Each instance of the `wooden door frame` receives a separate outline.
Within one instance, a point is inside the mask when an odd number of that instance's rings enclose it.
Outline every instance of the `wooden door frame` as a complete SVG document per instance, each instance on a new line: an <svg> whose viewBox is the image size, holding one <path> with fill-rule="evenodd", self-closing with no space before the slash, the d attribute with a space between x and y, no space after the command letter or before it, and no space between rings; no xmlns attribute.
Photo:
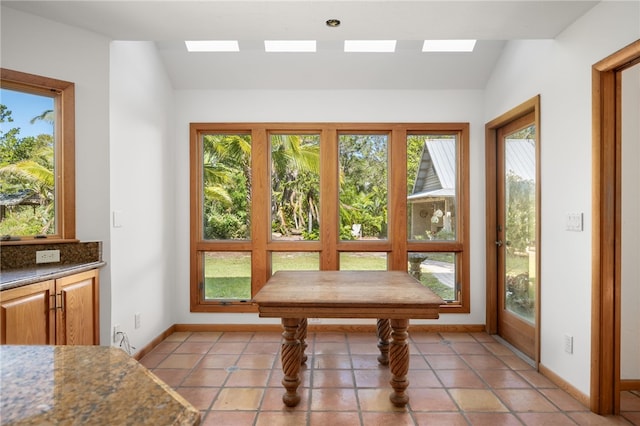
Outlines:
<svg viewBox="0 0 640 426"><path fill-rule="evenodd" d="M620 246L621 226L619 218L621 211L621 124L621 71L640 62L640 39L593 65L592 70L592 227L592 301L590 410L599 414L617 414L620 410L620 283L620 271L621 261Z"/></svg>
<svg viewBox="0 0 640 426"><path fill-rule="evenodd" d="M489 122L485 126L485 149L486 201L486 323L485 328L488 334L496 334L498 330L498 288L496 271L497 261L497 255L495 243L495 238L497 218L497 211L495 203L497 196L496 184L497 174L495 163L497 144L497 130L507 124L530 113L534 114L536 130L536 218L537 227L536 234L536 296L538 301L535 308L535 365L539 365L540 346L540 227L541 188L540 169L540 96L539 94Z"/></svg>

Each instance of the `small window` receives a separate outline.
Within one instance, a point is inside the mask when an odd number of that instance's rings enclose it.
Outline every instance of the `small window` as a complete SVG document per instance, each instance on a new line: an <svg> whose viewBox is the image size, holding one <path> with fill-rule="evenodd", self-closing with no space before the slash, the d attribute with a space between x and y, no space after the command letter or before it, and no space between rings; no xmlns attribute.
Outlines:
<svg viewBox="0 0 640 426"><path fill-rule="evenodd" d="M204 266L203 287L204 301L247 300L251 299L251 257L250 253L244 252L204 252L203 257Z"/></svg>
<svg viewBox="0 0 640 426"><path fill-rule="evenodd" d="M46 241L75 238L74 106L74 87L73 83L23 73L1 68L0 109L0 234L3 240L28 240L36 238Z"/></svg>
<svg viewBox="0 0 640 426"><path fill-rule="evenodd" d="M388 268L387 252L340 252L340 270L387 270Z"/></svg>
<svg viewBox="0 0 640 426"><path fill-rule="evenodd" d="M204 240L245 240L250 239L251 183L250 179L251 139L250 135L236 134L205 134L202 138L202 218L204 223L202 227Z"/></svg>
<svg viewBox="0 0 640 426"><path fill-rule="evenodd" d="M271 154L271 221L272 232L271 237L273 241L310 240L319 240L320 210L320 136L316 134L271 134L270 138Z"/></svg>
<svg viewBox="0 0 640 426"><path fill-rule="evenodd" d="M339 139L339 170L340 194L339 198L340 226L339 232L341 240L351 240L368 239L387 240L387 217L388 209L387 200L388 188L387 175L389 166L388 161L388 135L348 134L340 134Z"/></svg>
<svg viewBox="0 0 640 426"><path fill-rule="evenodd" d="M272 273L282 270L319 270L319 252L271 252L271 269Z"/></svg>

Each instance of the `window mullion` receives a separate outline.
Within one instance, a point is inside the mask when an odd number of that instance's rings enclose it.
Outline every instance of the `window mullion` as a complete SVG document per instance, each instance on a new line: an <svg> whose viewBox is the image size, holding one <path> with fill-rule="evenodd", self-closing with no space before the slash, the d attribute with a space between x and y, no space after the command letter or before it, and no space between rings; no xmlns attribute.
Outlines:
<svg viewBox="0 0 640 426"><path fill-rule="evenodd" d="M252 295L256 294L264 285L271 273L267 245L271 231L270 204L271 189L270 166L270 146L266 127L257 127L252 130L251 179L251 198L252 202L251 215L252 263L251 261Z"/></svg>
<svg viewBox="0 0 640 426"><path fill-rule="evenodd" d="M320 150L321 156L320 193L321 203L321 213L320 222L322 250L320 258L320 270L337 270L339 261L337 250L339 219L338 190L338 135L336 127L324 128L321 134Z"/></svg>
<svg viewBox="0 0 640 426"><path fill-rule="evenodd" d="M391 244L391 252L389 256L389 270L406 270L407 266L407 227L406 223L407 213L407 209L406 188L407 184L406 159L407 151L406 140L407 134L406 129L396 129L391 132L391 142L389 148L389 197L388 234Z"/></svg>

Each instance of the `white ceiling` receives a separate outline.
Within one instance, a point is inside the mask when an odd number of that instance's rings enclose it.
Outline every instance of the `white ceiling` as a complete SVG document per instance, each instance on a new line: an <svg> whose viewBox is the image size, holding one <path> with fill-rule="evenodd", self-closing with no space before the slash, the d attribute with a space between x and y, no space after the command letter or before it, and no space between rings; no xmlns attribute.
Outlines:
<svg viewBox="0 0 640 426"><path fill-rule="evenodd" d="M384 1L265 0L261 1L182 0L100 1L3 1L2 5L101 34L114 40L140 40L156 42L160 55L175 88L182 89L483 89L507 40L524 39L552 39L599 1L543 1L539 0L475 1L390 0ZM421 53L423 39L479 39L473 53ZM266 39L317 39L317 53L265 53L261 42ZM397 39L396 53L343 53L342 41L346 39ZM232 39L239 40L241 53L187 53L183 40ZM341 19L339 28L327 28L325 21L331 18Z"/></svg>

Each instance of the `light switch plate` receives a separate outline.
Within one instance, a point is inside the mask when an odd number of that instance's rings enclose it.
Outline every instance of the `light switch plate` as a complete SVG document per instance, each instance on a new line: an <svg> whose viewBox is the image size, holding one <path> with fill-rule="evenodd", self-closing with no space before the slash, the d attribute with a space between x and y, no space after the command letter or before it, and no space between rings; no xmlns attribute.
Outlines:
<svg viewBox="0 0 640 426"><path fill-rule="evenodd" d="M566 218L566 231L572 231L579 232L583 231L583 213L571 212L573 213L567 213Z"/></svg>

